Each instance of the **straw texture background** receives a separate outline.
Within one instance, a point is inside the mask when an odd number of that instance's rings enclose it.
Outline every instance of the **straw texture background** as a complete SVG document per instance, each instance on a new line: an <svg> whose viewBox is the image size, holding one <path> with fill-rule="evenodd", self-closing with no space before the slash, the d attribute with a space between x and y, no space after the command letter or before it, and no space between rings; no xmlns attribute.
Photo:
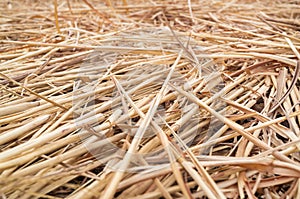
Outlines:
<svg viewBox="0 0 300 199"><path fill-rule="evenodd" d="M300 1L248 0L210 1L170 0L166 1L126 0L121 1L71 0L40 1L36 0L1 0L0 5L0 197L4 199L57 198L104 198L148 199L153 198L300 198L299 128L300 122L300 63Z"/></svg>

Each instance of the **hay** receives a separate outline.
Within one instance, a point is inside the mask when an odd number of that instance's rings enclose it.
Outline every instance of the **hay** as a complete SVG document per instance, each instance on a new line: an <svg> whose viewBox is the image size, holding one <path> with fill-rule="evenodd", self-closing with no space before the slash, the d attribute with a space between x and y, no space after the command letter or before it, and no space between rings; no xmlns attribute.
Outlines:
<svg viewBox="0 0 300 199"><path fill-rule="evenodd" d="M232 1L108 1L76 0L24 1L1 1L0 50L0 192L1 198L145 198L300 198L299 129L300 121L299 88L300 58L299 19L300 9L298 1L272 1L256 2L244 0Z"/></svg>

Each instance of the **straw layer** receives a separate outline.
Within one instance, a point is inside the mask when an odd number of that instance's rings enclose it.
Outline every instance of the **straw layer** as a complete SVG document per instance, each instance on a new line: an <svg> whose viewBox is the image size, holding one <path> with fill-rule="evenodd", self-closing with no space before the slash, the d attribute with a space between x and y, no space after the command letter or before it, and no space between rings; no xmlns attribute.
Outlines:
<svg viewBox="0 0 300 199"><path fill-rule="evenodd" d="M2 198L73 198L169 198L300 198L299 127L300 121L299 90L300 56L299 21L300 7L298 1L249 1L245 0L231 1L114 1L74 0L34 1L0 1L0 45L0 194Z"/></svg>

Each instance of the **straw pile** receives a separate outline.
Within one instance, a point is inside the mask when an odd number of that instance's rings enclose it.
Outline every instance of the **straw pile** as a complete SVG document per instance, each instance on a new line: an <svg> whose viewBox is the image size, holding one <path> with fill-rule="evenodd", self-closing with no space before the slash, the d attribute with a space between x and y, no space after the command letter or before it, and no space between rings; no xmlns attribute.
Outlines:
<svg viewBox="0 0 300 199"><path fill-rule="evenodd" d="M299 128L300 120L300 104L299 56L300 43L299 24L300 10L299 1L250 1L246 0L218 1L148 1L130 0L101 2L96 0L12 1L1 1L0 66L0 197L24 199L31 198L131 198L300 198Z"/></svg>

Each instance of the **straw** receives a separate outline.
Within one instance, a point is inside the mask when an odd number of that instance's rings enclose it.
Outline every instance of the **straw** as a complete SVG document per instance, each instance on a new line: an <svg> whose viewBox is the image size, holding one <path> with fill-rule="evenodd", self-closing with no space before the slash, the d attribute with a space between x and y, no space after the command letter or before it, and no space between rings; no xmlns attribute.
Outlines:
<svg viewBox="0 0 300 199"><path fill-rule="evenodd" d="M0 1L0 193L0 198L35 198L119 198L152 198L300 198L300 165L299 158L300 142L299 138L300 112L299 75L300 71L299 6L296 1L247 1L243 0L217 1L138 1L98 1L94 0L36 1Z"/></svg>

